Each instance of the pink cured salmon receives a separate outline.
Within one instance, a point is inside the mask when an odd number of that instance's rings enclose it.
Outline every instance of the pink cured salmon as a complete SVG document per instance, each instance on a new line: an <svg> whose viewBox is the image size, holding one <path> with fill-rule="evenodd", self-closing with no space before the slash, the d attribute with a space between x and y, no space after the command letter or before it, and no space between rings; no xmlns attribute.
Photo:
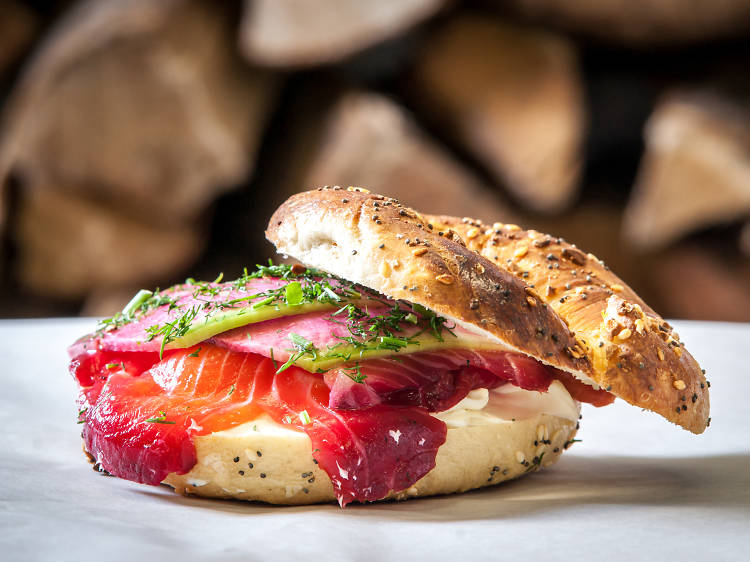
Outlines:
<svg viewBox="0 0 750 562"><path fill-rule="evenodd" d="M409 487L433 468L438 447L445 441L446 427L423 408L380 405L360 410L336 411L328 407L329 390L321 377L293 366L278 374L272 360L255 354L240 353L203 343L199 352L197 348L168 352L160 362L154 354L146 358L132 352L90 352L72 361L72 371L81 386L83 435L86 448L104 470L120 477L148 484L158 484L171 472L185 474L196 462L193 437L236 426L266 413L276 421L306 433L311 438L314 457L330 477L340 504L381 499L391 491L399 491ZM157 362L142 372L136 372L154 358Z"/></svg>

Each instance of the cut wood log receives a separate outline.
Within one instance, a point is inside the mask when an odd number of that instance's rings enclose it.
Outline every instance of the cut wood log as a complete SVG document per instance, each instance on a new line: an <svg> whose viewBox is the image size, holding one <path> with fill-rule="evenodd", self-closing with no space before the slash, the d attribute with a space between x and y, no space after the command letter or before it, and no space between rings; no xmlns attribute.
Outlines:
<svg viewBox="0 0 750 562"><path fill-rule="evenodd" d="M154 226L123 216L118 209L86 200L58 189L38 188L23 191L15 218L13 235L19 258L15 264L15 276L24 290L44 296L66 298L82 298L90 292L125 286L153 286L170 280L190 265L203 248L205 229L195 226Z"/></svg>
<svg viewBox="0 0 750 562"><path fill-rule="evenodd" d="M335 62L377 43L395 36L438 11L446 0L315 0L246 0L240 35L240 46L245 56L253 62L264 65L280 67L296 67Z"/></svg>
<svg viewBox="0 0 750 562"><path fill-rule="evenodd" d="M330 113L320 148L304 176L303 184L296 189L326 185L363 186L375 192L398 198L408 205L433 214L448 214L477 217L490 222L500 220L512 223L512 213L498 196L480 182L470 171L455 160L448 152L431 141L418 127L403 109L387 98L373 93L350 93L342 98Z"/></svg>
<svg viewBox="0 0 750 562"><path fill-rule="evenodd" d="M505 11L512 5L521 13L533 20L586 33L611 42L618 42L638 46L670 44L709 39L739 33L750 28L750 3L746 0L693 0L688 3L680 0L579 0L574 2L562 0L491 0Z"/></svg>
<svg viewBox="0 0 750 562"><path fill-rule="evenodd" d="M688 233L711 226L738 220L750 214L750 113L717 95L704 92L681 92L666 96L658 105L647 124L645 132L646 150L640 166L635 186L626 209L624 231L625 237L641 250L653 250L667 245Z"/></svg>
<svg viewBox="0 0 750 562"><path fill-rule="evenodd" d="M552 33L509 25L477 15L464 15L449 21L429 41L415 70L416 98L428 109L430 118L452 134L502 183L525 205L537 211L555 212L569 204L577 192L582 162L582 141L585 129L584 97L576 50L568 40Z"/></svg>
<svg viewBox="0 0 750 562"><path fill-rule="evenodd" d="M181 0L102 0L80 3L59 23L27 70L12 99L0 150L0 183L12 171L28 186L49 185L79 193L118 207L121 212L156 223L182 224L196 217L221 193L247 176L266 119L273 83L267 74L248 68L234 50L235 34L229 4Z"/></svg>

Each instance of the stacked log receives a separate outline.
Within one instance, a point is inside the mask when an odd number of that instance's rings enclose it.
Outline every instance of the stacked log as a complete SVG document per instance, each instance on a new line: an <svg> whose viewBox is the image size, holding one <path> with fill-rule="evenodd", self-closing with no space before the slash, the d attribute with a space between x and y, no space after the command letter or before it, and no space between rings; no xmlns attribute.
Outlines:
<svg viewBox="0 0 750 562"><path fill-rule="evenodd" d="M750 113L715 93L707 92L675 92L665 97L658 105L648 122L645 133L646 148L635 187L625 213L624 232L629 241L638 248L649 250L663 248L690 233L713 225L732 222L750 215Z"/></svg>
<svg viewBox="0 0 750 562"><path fill-rule="evenodd" d="M252 62L275 67L297 67L336 62L375 44L405 31L415 24L437 12L446 0L380 0L375 2L355 0L315 0L245 0L245 8L240 30L240 47L244 55Z"/></svg>
<svg viewBox="0 0 750 562"><path fill-rule="evenodd" d="M582 160L582 143L585 130L585 114L582 82L575 49L569 40L553 33L509 25L476 15L454 18L438 30L425 47L415 70L416 95L431 118L445 128L492 173L494 179L506 188L527 207L540 212L556 212L570 204L578 190Z"/></svg>
<svg viewBox="0 0 750 562"><path fill-rule="evenodd" d="M274 82L268 74L245 66L235 51L231 12L199 1L163 0L158 2L105 0L81 3L62 20L19 82L7 112L0 154L0 183L13 176L21 185L13 237L17 244L20 262L16 270L20 285L49 296L82 297L91 291L123 283L150 284L180 271L195 260L203 247L196 235L207 227L207 209L219 195L248 176L265 122ZM51 283L40 275L52 258L58 283ZM103 250L113 243L110 256Z"/></svg>
<svg viewBox="0 0 750 562"><path fill-rule="evenodd" d="M379 193L394 197L412 206L434 214L455 214L511 222L512 214L501 198L480 182L476 176L452 157L449 153L431 140L398 105L380 95L362 92L346 94L330 111L319 148L303 177L302 186L337 185L360 185Z"/></svg>
<svg viewBox="0 0 750 562"><path fill-rule="evenodd" d="M515 223L560 235L600 256L666 316L750 320L750 89L746 69L750 43L736 35L750 28L749 0L697 1L687 11L681 1L656 0L652 2L531 0L460 2L441 0L227 0L57 0L47 12L43 3L7 0L0 10L0 314L113 313L136 288L168 285L188 276L232 275L274 253L262 236L266 219L278 204L294 192L323 185L361 185L425 211Z"/></svg>
<svg viewBox="0 0 750 562"><path fill-rule="evenodd" d="M510 4L527 17L535 21L542 21L592 35L604 40L642 47L646 46L684 43L738 34L750 28L750 3L745 0L694 0L688 4L680 0L580 0L573 2L562 0L512 0L508 2L491 1L505 8Z"/></svg>

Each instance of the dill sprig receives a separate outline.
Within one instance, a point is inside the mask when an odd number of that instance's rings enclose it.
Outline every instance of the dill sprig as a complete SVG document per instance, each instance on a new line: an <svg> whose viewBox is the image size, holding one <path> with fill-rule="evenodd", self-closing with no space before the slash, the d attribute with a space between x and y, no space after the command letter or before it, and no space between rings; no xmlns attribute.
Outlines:
<svg viewBox="0 0 750 562"><path fill-rule="evenodd" d="M454 326L448 327L446 319L421 306L402 302L391 303L379 297L371 296L381 303L390 305L386 312L370 316L362 307L350 302L328 316L330 320L345 327L349 335L336 337L341 342L328 347L324 352L316 348L313 343L294 333L288 335L294 346L288 361L276 372L281 372L304 357L314 362L320 360L340 359L346 363L352 360L354 354L360 358L369 352L377 350L386 350L397 353L410 346L420 346L419 336L427 332L440 341L444 341L443 333L447 333L455 337ZM362 373L359 363L352 365L345 365L338 370L358 383L363 382L367 376ZM413 330L414 326L422 329L407 336L406 330ZM317 373L324 373L327 369L317 369Z"/></svg>
<svg viewBox="0 0 750 562"><path fill-rule="evenodd" d="M178 338L183 336L189 331L192 322L200 310L200 306L193 306L186 312L171 322L166 322L163 324L156 324L145 329L148 336L147 341L151 341L158 336L162 336L162 340L159 353L160 360L163 356L165 346Z"/></svg>
<svg viewBox="0 0 750 562"><path fill-rule="evenodd" d="M397 353L411 346L420 346L419 337L427 332L442 343L445 334L456 335L446 319L417 304L389 300L373 290L333 276L323 271L298 265L275 264L270 259L267 265L258 265L251 273L245 268L242 275L234 281L223 282L223 273L211 282L187 279L185 283L164 291L139 291L121 312L110 318L101 321L97 334L119 328L142 317L153 310L166 308L169 320L145 328L148 342L161 336L160 359L169 344L185 336L194 328L193 324L200 313L206 322L218 311L232 309L258 309L269 306L279 310L282 306L295 307L311 304L323 304L338 308L329 316L330 320L346 327L347 335L337 337L339 342L321 351L313 343L294 333L289 335L292 345L290 358L276 370L281 372L305 357L313 361L339 359L346 363L375 350L385 350ZM253 281L261 278L276 278L286 281L277 287L252 293ZM353 380L360 382L364 379L359 365L344 367ZM382 306L386 311L376 315L369 314L366 307L374 304ZM193 354L199 354L200 347Z"/></svg>

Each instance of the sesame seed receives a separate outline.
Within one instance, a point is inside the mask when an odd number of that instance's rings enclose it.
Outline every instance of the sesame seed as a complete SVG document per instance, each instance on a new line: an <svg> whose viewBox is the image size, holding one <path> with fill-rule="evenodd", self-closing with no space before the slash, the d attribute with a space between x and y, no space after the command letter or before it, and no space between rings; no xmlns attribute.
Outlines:
<svg viewBox="0 0 750 562"><path fill-rule="evenodd" d="M515 250L513 255L515 259L519 259L523 257L527 254L528 250L528 246L520 246Z"/></svg>
<svg viewBox="0 0 750 562"><path fill-rule="evenodd" d="M469 229L467 232L467 237L468 239L472 239L478 236L480 232L480 230L479 229L474 227L474 228Z"/></svg>
<svg viewBox="0 0 750 562"><path fill-rule="evenodd" d="M659 360L663 361L664 359L664 354L662 350L660 349L658 349L657 352L657 356Z"/></svg>
<svg viewBox="0 0 750 562"><path fill-rule="evenodd" d="M624 288L622 285L618 284L614 284L609 287L615 292L621 292L625 289Z"/></svg>
<svg viewBox="0 0 750 562"><path fill-rule="evenodd" d="M448 274L442 274L435 277L435 279L439 282L443 284L449 285L453 284L454 280L453 276Z"/></svg>
<svg viewBox="0 0 750 562"><path fill-rule="evenodd" d="M412 254L416 257L418 257L423 255L428 252L427 248L423 248L420 248L413 250Z"/></svg>
<svg viewBox="0 0 750 562"><path fill-rule="evenodd" d="M616 337L621 340L625 340L629 338L632 334L631 330L626 328L619 332Z"/></svg>
<svg viewBox="0 0 750 562"><path fill-rule="evenodd" d="M683 380L679 379L681 380L675 380L673 383L674 388L678 390L683 390L686 388L686 384Z"/></svg>
<svg viewBox="0 0 750 562"><path fill-rule="evenodd" d="M260 473L260 477L262 478L266 478L266 473Z"/></svg>

